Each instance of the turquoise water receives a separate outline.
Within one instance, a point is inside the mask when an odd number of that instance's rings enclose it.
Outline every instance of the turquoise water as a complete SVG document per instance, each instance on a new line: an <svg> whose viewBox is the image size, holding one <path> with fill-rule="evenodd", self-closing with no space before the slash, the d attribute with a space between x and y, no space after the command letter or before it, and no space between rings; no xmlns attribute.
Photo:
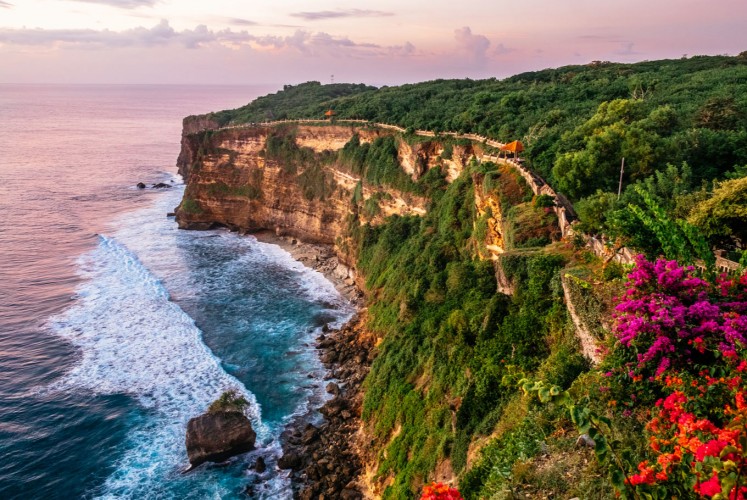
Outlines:
<svg viewBox="0 0 747 500"><path fill-rule="evenodd" d="M182 115L241 104L260 93L260 89L167 87L45 87L36 89L0 86L0 109L17 126L0 138L1 207L6 217L0 223L0 467L0 498L243 498L247 484L256 482L255 498L288 498L289 480L273 466L279 452L278 436L289 419L324 398L322 368L311 343L317 329L326 322L343 322L352 311L323 276L303 267L278 247L225 231L181 232L166 214L178 204L183 189L172 165L178 153L179 119ZM187 464L184 442L185 424L227 388L238 388L252 403L249 414L258 433L258 449L222 467L206 465L187 475L180 474ZM138 180L172 182L172 189L139 191L133 187ZM261 454L270 465L262 477L255 476L247 467Z"/></svg>

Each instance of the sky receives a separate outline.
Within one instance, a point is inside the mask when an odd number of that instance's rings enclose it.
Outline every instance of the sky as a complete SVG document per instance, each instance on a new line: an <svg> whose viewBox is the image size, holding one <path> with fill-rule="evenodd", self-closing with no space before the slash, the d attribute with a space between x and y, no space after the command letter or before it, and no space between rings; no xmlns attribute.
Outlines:
<svg viewBox="0 0 747 500"><path fill-rule="evenodd" d="M572 64L585 64L595 60L627 62L708 54L736 54L747 50L747 0L428 0L136 0L0 0L0 83L289 84L312 80L390 85L444 78L501 78L522 72Z"/></svg>

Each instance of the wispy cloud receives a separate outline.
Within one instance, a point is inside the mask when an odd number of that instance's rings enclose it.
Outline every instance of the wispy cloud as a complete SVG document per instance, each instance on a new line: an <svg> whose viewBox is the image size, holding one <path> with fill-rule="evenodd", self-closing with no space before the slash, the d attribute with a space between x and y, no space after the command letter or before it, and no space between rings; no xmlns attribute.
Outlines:
<svg viewBox="0 0 747 500"><path fill-rule="evenodd" d="M74 0L79 2L99 4L111 6L126 9L133 9L139 7L151 7L155 5L159 0Z"/></svg>
<svg viewBox="0 0 747 500"><path fill-rule="evenodd" d="M10 8L14 5L7 2L0 0L0 8Z"/></svg>
<svg viewBox="0 0 747 500"><path fill-rule="evenodd" d="M241 18L225 18L225 21L229 23L230 24L238 26L255 26L258 24L257 22Z"/></svg>
<svg viewBox="0 0 747 500"><path fill-rule="evenodd" d="M214 21L224 24L229 24L235 26L250 27L257 26L261 26L277 28L293 28L297 29L302 27L298 25L278 24L265 24L250 20L242 18L230 17L216 17Z"/></svg>
<svg viewBox="0 0 747 500"><path fill-rule="evenodd" d="M299 12L289 14L293 17L295 17L310 21L339 18L353 18L376 17L387 17L394 16L394 13L374 10L356 9L349 9L345 10L335 10Z"/></svg>
<svg viewBox="0 0 747 500"><path fill-rule="evenodd" d="M205 44L216 42L248 42L255 38L245 32L237 32L229 30L217 31L209 30L205 25L200 25L191 30L175 31L165 19L152 28L140 27L122 31L82 29L18 29L0 28L0 43L36 46L72 46L91 49L104 48L130 47L135 46L150 47L161 46L178 43L188 48L197 48Z"/></svg>

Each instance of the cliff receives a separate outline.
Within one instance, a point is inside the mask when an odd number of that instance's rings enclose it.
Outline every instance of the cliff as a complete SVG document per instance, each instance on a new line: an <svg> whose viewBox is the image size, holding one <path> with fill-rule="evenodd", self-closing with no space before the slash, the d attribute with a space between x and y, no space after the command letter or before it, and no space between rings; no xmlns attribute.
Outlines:
<svg viewBox="0 0 747 500"><path fill-rule="evenodd" d="M335 244L344 232L346 222L356 209L352 200L360 183L359 203L362 208L361 219L378 224L389 215L425 214L427 202L423 196L381 184L367 182L337 158L336 154L356 136L362 144L370 143L379 137L392 136L395 132L363 126L317 126L311 125L267 126L215 129L215 124L199 117L186 118L178 167L187 185L184 198L176 212L180 229L203 229L221 226L245 232L269 230L313 243ZM416 180L437 163L438 146L410 145L401 140L398 144L398 156L405 159L407 173ZM362 210L370 199L367 210Z"/></svg>

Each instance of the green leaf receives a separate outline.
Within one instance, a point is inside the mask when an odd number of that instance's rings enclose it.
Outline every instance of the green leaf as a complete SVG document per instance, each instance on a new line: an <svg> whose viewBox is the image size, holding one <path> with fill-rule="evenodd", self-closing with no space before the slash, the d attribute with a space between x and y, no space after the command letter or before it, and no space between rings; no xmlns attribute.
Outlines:
<svg viewBox="0 0 747 500"><path fill-rule="evenodd" d="M725 447L724 447L719 456L721 458L731 453L734 453L739 451L736 447L732 446L727 446Z"/></svg>
<svg viewBox="0 0 747 500"><path fill-rule="evenodd" d="M602 462L606 461L609 452L609 448L605 439L603 435L599 435L597 439L595 439L595 448L594 450L598 460Z"/></svg>
<svg viewBox="0 0 747 500"><path fill-rule="evenodd" d="M621 492L625 490L626 488L625 480L625 476L621 470L617 469L612 471L610 475L610 479L612 484L617 490Z"/></svg>
<svg viewBox="0 0 747 500"><path fill-rule="evenodd" d="M552 399L550 395L550 390L545 387L544 387L537 391L537 394L542 402L546 403Z"/></svg>

